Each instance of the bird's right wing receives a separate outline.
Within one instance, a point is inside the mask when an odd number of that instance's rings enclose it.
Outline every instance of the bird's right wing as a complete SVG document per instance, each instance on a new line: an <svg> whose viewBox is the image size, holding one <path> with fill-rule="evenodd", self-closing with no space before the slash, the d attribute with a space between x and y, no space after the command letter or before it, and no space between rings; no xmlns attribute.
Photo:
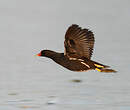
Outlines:
<svg viewBox="0 0 130 110"><path fill-rule="evenodd" d="M64 44L65 48L65 52L64 54L70 58L80 58L85 57L89 59L91 58L93 52L94 42L94 34L90 31L87 29L81 29L81 27L77 26L79 25L74 24L73 25L69 27L65 35L65 39Z"/></svg>

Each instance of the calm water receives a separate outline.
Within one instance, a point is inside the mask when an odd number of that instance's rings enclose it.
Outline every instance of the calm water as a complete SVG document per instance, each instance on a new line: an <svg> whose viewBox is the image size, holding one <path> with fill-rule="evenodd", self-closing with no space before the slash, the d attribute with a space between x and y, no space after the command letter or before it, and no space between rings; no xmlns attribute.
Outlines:
<svg viewBox="0 0 130 110"><path fill-rule="evenodd" d="M129 64L130 60L129 55L130 46L129 42L130 38L130 16L129 12L130 8L129 6L130 2L127 0L122 1L118 0L112 0L88 1L90 0L82 1L78 1L72 0L68 1L58 0L52 1L40 0L34 1L36 0L0 0L0 51L1 49L0 59L0 110L21 110L25 109L30 110L130 110L130 77ZM66 30L71 23L76 23L83 27L89 28L94 32L96 41L95 46L94 53L92 59L99 62L110 65L112 68L118 70L118 73L100 73L96 71L91 71L79 73L70 71L56 64L49 59L45 58L40 58L33 56L36 54L42 49L49 49L63 52L64 48L63 44L64 40L64 35ZM82 81L78 83L72 81L77 79Z"/></svg>

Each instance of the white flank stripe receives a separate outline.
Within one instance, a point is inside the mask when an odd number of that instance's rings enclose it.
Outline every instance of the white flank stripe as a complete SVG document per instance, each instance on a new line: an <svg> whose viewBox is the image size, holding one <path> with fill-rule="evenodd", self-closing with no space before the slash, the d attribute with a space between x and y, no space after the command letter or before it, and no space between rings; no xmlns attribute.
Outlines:
<svg viewBox="0 0 130 110"><path fill-rule="evenodd" d="M77 58L69 58L69 60L77 60Z"/></svg>
<svg viewBox="0 0 130 110"><path fill-rule="evenodd" d="M89 68L90 68L90 66L83 62L80 62L83 64Z"/></svg>
<svg viewBox="0 0 130 110"><path fill-rule="evenodd" d="M69 60L73 60L84 61L83 59L71 58L70 56Z"/></svg>

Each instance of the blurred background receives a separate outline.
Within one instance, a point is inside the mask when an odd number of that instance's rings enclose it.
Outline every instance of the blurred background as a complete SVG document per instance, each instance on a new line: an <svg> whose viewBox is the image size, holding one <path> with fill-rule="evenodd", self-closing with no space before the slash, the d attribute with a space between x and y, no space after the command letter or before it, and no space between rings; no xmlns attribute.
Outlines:
<svg viewBox="0 0 130 110"><path fill-rule="evenodd" d="M130 46L129 42L130 38L130 0L59 0L0 0L0 70L0 110L19 110L26 109L30 110L34 109L39 110L105 110L130 110L130 83L129 64L130 60L129 55ZM67 29L71 24L77 24L84 28L88 28L94 32L96 40L92 59L101 63L109 65L114 69L118 71L118 73L100 73L96 71L80 72L72 72L60 66L49 59L35 57L34 55L38 53L43 49L48 49L60 52L64 52L64 36ZM72 81L76 79L82 81L78 83Z"/></svg>

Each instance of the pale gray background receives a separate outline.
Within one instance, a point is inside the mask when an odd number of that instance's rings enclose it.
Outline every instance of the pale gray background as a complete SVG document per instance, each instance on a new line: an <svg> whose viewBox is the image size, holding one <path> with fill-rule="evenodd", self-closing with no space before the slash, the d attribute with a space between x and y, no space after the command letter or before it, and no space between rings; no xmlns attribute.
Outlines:
<svg viewBox="0 0 130 110"><path fill-rule="evenodd" d="M0 110L21 110L25 109L30 110L130 110L130 54L130 6L130 0L0 0ZM94 32L96 41L95 45L94 54L92 59L111 66L114 69L118 70L118 73L114 74L100 73L96 71L92 71L84 72L80 73L72 72L56 64L51 60L46 58L42 58L34 57L35 54L39 53L41 49L49 49L54 50L60 52L64 51L63 41L64 43L64 35L68 27L73 23L77 24L84 28L89 28ZM81 83L75 83L70 80L77 79L83 80ZM49 106L48 103L55 103Z"/></svg>

